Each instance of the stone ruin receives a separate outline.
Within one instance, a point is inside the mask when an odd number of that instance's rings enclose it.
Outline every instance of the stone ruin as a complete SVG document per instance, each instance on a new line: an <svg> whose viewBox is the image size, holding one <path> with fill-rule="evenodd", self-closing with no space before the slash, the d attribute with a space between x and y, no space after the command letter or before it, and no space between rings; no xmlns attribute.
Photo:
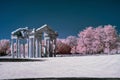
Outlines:
<svg viewBox="0 0 120 80"><path fill-rule="evenodd" d="M55 57L56 55L56 39L58 35L58 33L53 30L46 24L41 27L36 29L35 28L31 29L27 28L29 27L21 28L17 29L11 33L11 53L13 58L31 58L46 57ZM20 45L23 44L23 53L21 53L20 49ZM25 46L26 42L28 46L27 51L27 55L25 52L25 48L26 50ZM14 43L16 43L16 51L15 53L14 47ZM44 44L41 42L44 41Z"/></svg>

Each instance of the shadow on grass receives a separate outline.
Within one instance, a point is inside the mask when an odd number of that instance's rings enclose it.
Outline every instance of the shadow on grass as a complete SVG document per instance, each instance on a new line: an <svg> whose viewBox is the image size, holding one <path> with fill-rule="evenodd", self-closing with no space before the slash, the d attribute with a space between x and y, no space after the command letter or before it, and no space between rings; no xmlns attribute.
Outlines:
<svg viewBox="0 0 120 80"><path fill-rule="evenodd" d="M120 78L27 78L25 79L10 79L13 80L120 80Z"/></svg>
<svg viewBox="0 0 120 80"><path fill-rule="evenodd" d="M0 58L0 62L30 62L43 61L47 61L44 59L28 59L16 58L17 59L9 58Z"/></svg>

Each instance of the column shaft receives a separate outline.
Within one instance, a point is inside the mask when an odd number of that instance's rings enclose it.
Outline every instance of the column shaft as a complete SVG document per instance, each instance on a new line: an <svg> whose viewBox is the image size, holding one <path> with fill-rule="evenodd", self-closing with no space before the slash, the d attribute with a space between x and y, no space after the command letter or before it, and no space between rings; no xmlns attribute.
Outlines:
<svg viewBox="0 0 120 80"><path fill-rule="evenodd" d="M37 38L36 41L36 57L39 57L39 42Z"/></svg>
<svg viewBox="0 0 120 80"><path fill-rule="evenodd" d="M29 37L27 40L27 55L29 58Z"/></svg>
<svg viewBox="0 0 120 80"><path fill-rule="evenodd" d="M47 54L48 52L48 57L51 57L50 48L50 39L48 39L47 43L48 41L47 46L48 51Z"/></svg>
<svg viewBox="0 0 120 80"><path fill-rule="evenodd" d="M32 45L33 43L32 49L33 47L33 53L32 57L35 57L35 53L36 55L35 50L35 38L33 38L32 42L33 40Z"/></svg>
<svg viewBox="0 0 120 80"><path fill-rule="evenodd" d="M25 44L23 42L23 56L25 59Z"/></svg>
<svg viewBox="0 0 120 80"><path fill-rule="evenodd" d="M16 55L18 59L18 39L16 39Z"/></svg>
<svg viewBox="0 0 120 80"><path fill-rule="evenodd" d="M33 42L31 37L30 39L29 37L29 58L32 58L33 49L32 46L33 48L32 42Z"/></svg>
<svg viewBox="0 0 120 80"><path fill-rule="evenodd" d="M47 43L45 42L47 42L44 36L44 55L46 58L47 52Z"/></svg>
<svg viewBox="0 0 120 80"><path fill-rule="evenodd" d="M13 59L14 57L14 43L12 38L11 40L11 53Z"/></svg>
<svg viewBox="0 0 120 80"><path fill-rule="evenodd" d="M50 57L53 57L53 40L51 40L50 43Z"/></svg>
<svg viewBox="0 0 120 80"><path fill-rule="evenodd" d="M56 37L54 40L54 57L56 57Z"/></svg>
<svg viewBox="0 0 120 80"><path fill-rule="evenodd" d="M39 44L39 57L43 56L42 55L42 39L40 37Z"/></svg>
<svg viewBox="0 0 120 80"><path fill-rule="evenodd" d="M21 58L21 53L20 52L21 48L20 43L20 39L18 39L18 57Z"/></svg>

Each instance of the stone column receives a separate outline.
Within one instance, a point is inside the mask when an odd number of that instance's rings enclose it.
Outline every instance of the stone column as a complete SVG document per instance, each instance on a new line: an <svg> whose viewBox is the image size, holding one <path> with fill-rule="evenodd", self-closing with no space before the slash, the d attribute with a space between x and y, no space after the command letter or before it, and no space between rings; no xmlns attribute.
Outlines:
<svg viewBox="0 0 120 80"><path fill-rule="evenodd" d="M46 57L47 49L46 40L44 36L44 48L43 49L44 57Z"/></svg>
<svg viewBox="0 0 120 80"><path fill-rule="evenodd" d="M52 57L53 57L53 43L51 39L50 41L50 45L49 49L50 47L49 52L49 56Z"/></svg>
<svg viewBox="0 0 120 80"><path fill-rule="evenodd" d="M32 49L33 49L32 53L32 57L35 57L35 29L34 27L32 33L33 31L33 35L31 36L32 38Z"/></svg>
<svg viewBox="0 0 120 80"><path fill-rule="evenodd" d="M42 44L40 42L39 51L39 57L42 57Z"/></svg>
<svg viewBox="0 0 120 80"><path fill-rule="evenodd" d="M43 57L45 57L46 53L46 46L44 44L43 49Z"/></svg>
<svg viewBox="0 0 120 80"><path fill-rule="evenodd" d="M54 40L54 54L53 52L55 58L56 56L56 37Z"/></svg>
<svg viewBox="0 0 120 80"><path fill-rule="evenodd" d="M16 40L16 55L18 59L18 37Z"/></svg>
<svg viewBox="0 0 120 80"><path fill-rule="evenodd" d="M46 56L47 58L49 53L48 52L48 39L46 39Z"/></svg>
<svg viewBox="0 0 120 80"><path fill-rule="evenodd" d="M54 51L55 48L54 43L54 38L52 41L52 55L53 57L55 52Z"/></svg>
<svg viewBox="0 0 120 80"><path fill-rule="evenodd" d="M23 43L23 58L25 58L25 43Z"/></svg>
<svg viewBox="0 0 120 80"><path fill-rule="evenodd" d="M42 39L40 37L39 46L39 53L38 57L41 57L42 55Z"/></svg>
<svg viewBox="0 0 120 80"><path fill-rule="evenodd" d="M45 47L47 47L46 42L45 36L44 38L44 49L43 52L45 57L46 55L47 51L46 53L47 48Z"/></svg>
<svg viewBox="0 0 120 80"><path fill-rule="evenodd" d="M32 42L33 42L31 37L30 39L29 37L29 58L32 58L33 49L31 48L33 47Z"/></svg>
<svg viewBox="0 0 120 80"><path fill-rule="evenodd" d="M32 57L35 57L35 38L33 38L32 41L32 46L33 50Z"/></svg>
<svg viewBox="0 0 120 80"><path fill-rule="evenodd" d="M21 58L20 47L21 49L20 43L20 39L18 39L18 58Z"/></svg>
<svg viewBox="0 0 120 80"><path fill-rule="evenodd" d="M11 41L11 52L12 58L16 57L14 55L14 43L12 38Z"/></svg>
<svg viewBox="0 0 120 80"><path fill-rule="evenodd" d="M47 54L47 37L46 39L47 33L44 32L44 47L43 51L45 58Z"/></svg>
<svg viewBox="0 0 120 80"><path fill-rule="evenodd" d="M46 39L46 57L49 57L49 39Z"/></svg>
<svg viewBox="0 0 120 80"><path fill-rule="evenodd" d="M27 55L29 58L29 37L27 40L28 49L27 50L28 54L27 52L28 55Z"/></svg>
<svg viewBox="0 0 120 80"><path fill-rule="evenodd" d="M36 39L36 57L39 57L39 42L37 38Z"/></svg>
<svg viewBox="0 0 120 80"><path fill-rule="evenodd" d="M51 55L50 50L50 39L48 39L47 42L47 49L48 57L50 57L50 53Z"/></svg>

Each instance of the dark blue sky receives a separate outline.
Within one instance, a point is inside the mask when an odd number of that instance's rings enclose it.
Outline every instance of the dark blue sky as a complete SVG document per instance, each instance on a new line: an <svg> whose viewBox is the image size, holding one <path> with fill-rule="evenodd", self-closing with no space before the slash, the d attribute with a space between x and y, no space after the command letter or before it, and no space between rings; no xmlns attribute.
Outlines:
<svg viewBox="0 0 120 80"><path fill-rule="evenodd" d="M59 32L59 38L64 38L70 35L78 36L77 35L78 33L88 26L92 26L96 27L96 26L109 24L117 26L117 30L120 31L120 0L0 0L0 39L6 38L9 39L10 37L11 31L12 31L20 27L25 27L27 26L31 28L36 28L41 26L44 24L48 24L50 27Z"/></svg>

